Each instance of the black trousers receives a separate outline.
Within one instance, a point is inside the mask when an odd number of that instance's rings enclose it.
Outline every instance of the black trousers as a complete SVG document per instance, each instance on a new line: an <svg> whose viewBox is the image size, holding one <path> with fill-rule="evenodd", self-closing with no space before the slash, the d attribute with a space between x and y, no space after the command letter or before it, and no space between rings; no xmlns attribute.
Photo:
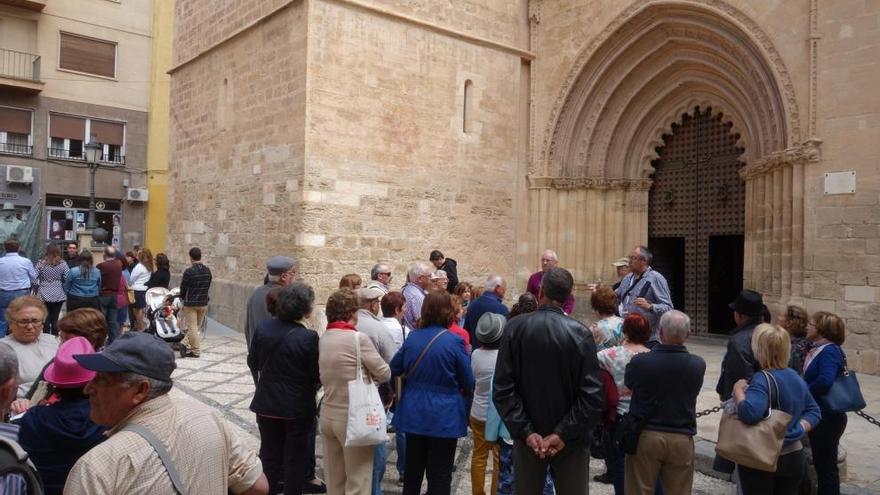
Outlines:
<svg viewBox="0 0 880 495"><path fill-rule="evenodd" d="M307 480L306 476L310 457L308 451L309 437L314 438L312 427L314 423L314 418L301 419L280 419L264 417L257 415L257 423L261 437L260 456L270 487L270 493L275 494L281 492L281 484L283 480L283 495L301 494L303 485Z"/></svg>
<svg viewBox="0 0 880 495"><path fill-rule="evenodd" d="M318 432L318 421L317 417L313 420L312 424L307 447L308 460L306 468L306 476L305 481L308 482L316 478L316 456L315 452L316 448L316 439Z"/></svg>
<svg viewBox="0 0 880 495"><path fill-rule="evenodd" d="M738 466L741 487L744 495L797 495L800 491L800 487L806 475L806 460L802 449L780 456L777 463L777 470L773 472L762 471L742 466Z"/></svg>
<svg viewBox="0 0 880 495"><path fill-rule="evenodd" d="M423 477L427 476L427 492L431 495L450 495L455 452L457 447L457 438L441 438L424 436L406 432L406 460L403 495L420 495Z"/></svg>
<svg viewBox="0 0 880 495"><path fill-rule="evenodd" d="M66 301L60 301L58 302L45 302L47 309L47 316L44 328L46 332L52 335L58 335L58 320L61 309L65 302Z"/></svg>
<svg viewBox="0 0 880 495"><path fill-rule="evenodd" d="M525 494L542 494L548 467L552 468L555 491L556 495L581 495L589 493L589 456L588 447L583 444L568 445L557 455L548 459L540 459L534 454L533 450L520 439L514 439L513 456L516 493Z"/></svg>
<svg viewBox="0 0 880 495"><path fill-rule="evenodd" d="M68 293L66 305L68 312L82 308L92 308L100 311L101 309L100 302L97 296L85 297L69 294Z"/></svg>
<svg viewBox="0 0 880 495"><path fill-rule="evenodd" d="M840 481L837 461L840 439L845 430L847 423L847 417L845 413L827 413L822 410L822 418L819 424L809 432L809 437L813 455L813 463L817 474L818 488L818 495L838 495L840 491Z"/></svg>

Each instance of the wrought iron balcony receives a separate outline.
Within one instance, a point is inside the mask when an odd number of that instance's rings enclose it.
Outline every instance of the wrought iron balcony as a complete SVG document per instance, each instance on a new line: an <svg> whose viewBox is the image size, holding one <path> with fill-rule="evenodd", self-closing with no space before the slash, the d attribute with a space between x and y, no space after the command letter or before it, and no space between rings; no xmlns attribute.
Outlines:
<svg viewBox="0 0 880 495"><path fill-rule="evenodd" d="M42 89L43 83L40 79L40 65L41 59L39 55L0 48L0 86L11 89L17 89L32 93L39 93Z"/></svg>
<svg viewBox="0 0 880 495"><path fill-rule="evenodd" d="M50 148L48 150L48 157L51 159L69 160L85 162L85 153L77 150L68 150L61 148ZM103 153L99 159L100 163L116 165L125 165L125 155L115 155Z"/></svg>
<svg viewBox="0 0 880 495"><path fill-rule="evenodd" d="M10 154L31 155L33 150L32 145L10 142L0 142L0 153Z"/></svg>

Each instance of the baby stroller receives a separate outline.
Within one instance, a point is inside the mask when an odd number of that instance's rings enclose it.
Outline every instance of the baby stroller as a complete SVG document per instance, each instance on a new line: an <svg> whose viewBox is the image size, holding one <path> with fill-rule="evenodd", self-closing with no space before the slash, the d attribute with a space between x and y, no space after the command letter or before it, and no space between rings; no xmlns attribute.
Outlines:
<svg viewBox="0 0 880 495"><path fill-rule="evenodd" d="M147 307L147 315L149 322L148 332L156 335L169 343L179 343L184 337L184 333L179 325L178 314L182 306L178 289L171 290L160 287L155 287L147 290L145 295Z"/></svg>

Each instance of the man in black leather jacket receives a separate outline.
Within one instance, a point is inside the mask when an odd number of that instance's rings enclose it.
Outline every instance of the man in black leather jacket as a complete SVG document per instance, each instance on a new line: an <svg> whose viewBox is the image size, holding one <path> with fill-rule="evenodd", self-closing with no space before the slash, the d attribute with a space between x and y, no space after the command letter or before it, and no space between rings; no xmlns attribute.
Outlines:
<svg viewBox="0 0 880 495"><path fill-rule="evenodd" d="M586 493L588 488L589 438L602 413L603 397L595 344L591 334L582 323L565 315L561 309L573 288L573 278L569 272L561 268L550 268L543 277L541 305L537 311L515 317L508 322L498 356L494 381L494 402L514 441L513 459L516 473L516 489L518 493L532 494L541 492L548 466L553 468L556 493L562 495Z"/></svg>
<svg viewBox="0 0 880 495"><path fill-rule="evenodd" d="M733 384L741 379L750 380L753 374L759 369L752 352L751 345L752 334L756 326L762 323L763 304L762 295L754 290L744 289L733 302L728 305L733 312L737 327L732 331L721 367L721 373L716 387L716 391L723 402L730 399L732 394ZM732 473L735 467L734 463L720 456L716 455L713 465L714 470L724 473Z"/></svg>

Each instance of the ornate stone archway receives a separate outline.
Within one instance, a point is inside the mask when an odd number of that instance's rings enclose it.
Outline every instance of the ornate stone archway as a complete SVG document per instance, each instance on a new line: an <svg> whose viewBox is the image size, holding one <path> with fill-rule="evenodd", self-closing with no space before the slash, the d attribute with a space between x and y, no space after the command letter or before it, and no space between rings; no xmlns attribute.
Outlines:
<svg viewBox="0 0 880 495"><path fill-rule="evenodd" d="M740 174L746 182L745 284L787 300L800 295L803 236L803 164L818 159L818 140L803 142L800 113L792 82L779 54L757 24L736 8L720 0L657 1L639 0L626 9L580 52L555 103L543 138L536 148L529 175L534 250L555 245L581 285L611 275L608 263L624 254L633 245L647 241L647 199L656 151L673 123L694 107L712 107L733 124L732 132L740 135L739 144L747 151L741 158L747 165Z"/></svg>

